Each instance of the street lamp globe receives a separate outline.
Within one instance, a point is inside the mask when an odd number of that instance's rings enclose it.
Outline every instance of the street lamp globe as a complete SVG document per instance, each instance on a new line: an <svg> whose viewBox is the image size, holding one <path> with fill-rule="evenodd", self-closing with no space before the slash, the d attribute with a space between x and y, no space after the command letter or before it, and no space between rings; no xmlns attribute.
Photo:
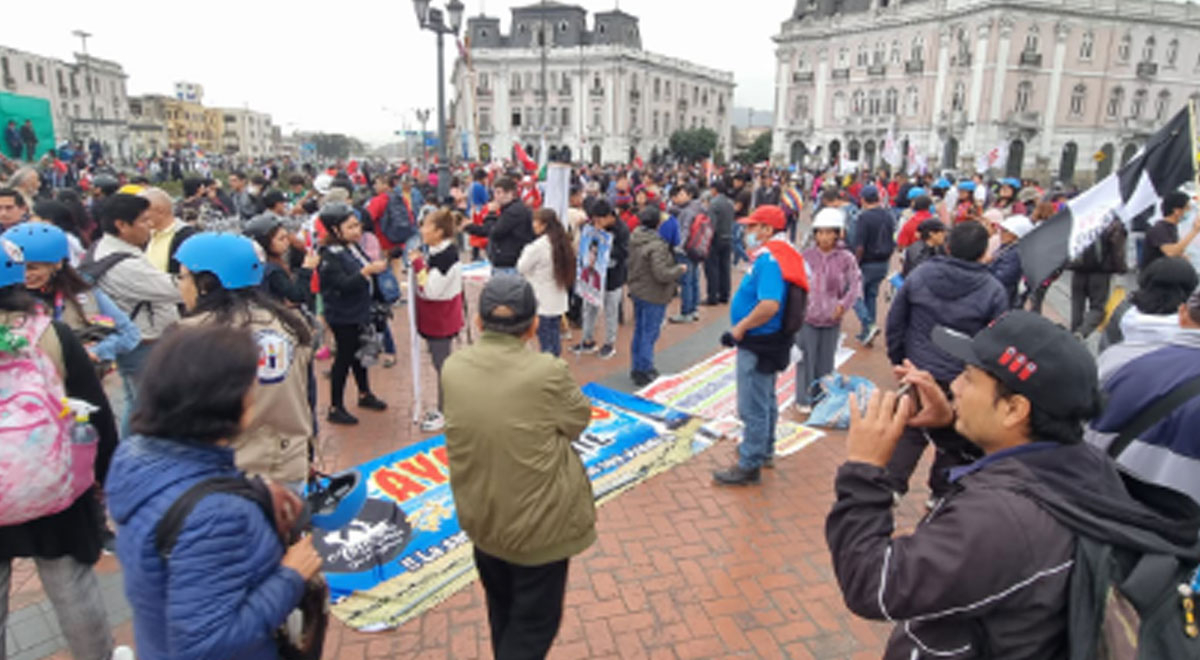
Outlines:
<svg viewBox="0 0 1200 660"><path fill-rule="evenodd" d="M414 7L419 23L423 28L427 23L430 4L430 0L413 0Z"/></svg>
<svg viewBox="0 0 1200 660"><path fill-rule="evenodd" d="M461 26L465 6L461 0L451 0L446 6L449 16L449 25L452 32L457 34Z"/></svg>

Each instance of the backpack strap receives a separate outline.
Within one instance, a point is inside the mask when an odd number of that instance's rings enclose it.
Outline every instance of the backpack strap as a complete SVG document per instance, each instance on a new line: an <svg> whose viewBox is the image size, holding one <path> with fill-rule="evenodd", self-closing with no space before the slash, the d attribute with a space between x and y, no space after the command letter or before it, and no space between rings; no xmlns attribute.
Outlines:
<svg viewBox="0 0 1200 660"><path fill-rule="evenodd" d="M231 494L250 500L259 506L269 521L274 525L274 506L269 492L261 480L238 477L218 477L201 481L195 484L178 497L159 521L155 528L155 549L165 562L168 559L181 532L187 517L198 502L209 495L219 493Z"/></svg>
<svg viewBox="0 0 1200 660"><path fill-rule="evenodd" d="M90 283L95 284L106 275L108 271L124 260L134 257L134 253L124 252L113 252L98 260L94 259L94 245L92 250L88 252L78 271L88 279Z"/></svg>
<svg viewBox="0 0 1200 660"><path fill-rule="evenodd" d="M1200 396L1200 376L1196 376L1178 385L1156 402L1142 411L1121 430L1116 439L1109 445L1108 454L1115 459L1136 439L1142 434L1160 422L1182 405Z"/></svg>

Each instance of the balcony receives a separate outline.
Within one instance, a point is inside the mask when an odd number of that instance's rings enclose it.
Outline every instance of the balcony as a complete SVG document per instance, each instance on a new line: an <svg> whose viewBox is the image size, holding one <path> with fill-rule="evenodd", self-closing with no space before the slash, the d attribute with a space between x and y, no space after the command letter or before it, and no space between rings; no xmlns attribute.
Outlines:
<svg viewBox="0 0 1200 660"><path fill-rule="evenodd" d="M1154 133L1158 127L1158 122L1153 119L1137 117L1127 117L1122 120L1122 128L1126 131L1134 135L1149 135Z"/></svg>
<svg viewBox="0 0 1200 660"><path fill-rule="evenodd" d="M882 77L886 75L887 67L883 64L873 64L867 67L867 74L872 77Z"/></svg>
<svg viewBox="0 0 1200 660"><path fill-rule="evenodd" d="M1014 110L1008 114L1007 123L1012 126L1023 129L1035 130L1041 128L1041 121L1040 112L1036 111L1018 111Z"/></svg>
<svg viewBox="0 0 1200 660"><path fill-rule="evenodd" d="M850 70L847 66L842 68L836 68L831 70L831 80L849 80L850 74Z"/></svg>
<svg viewBox="0 0 1200 660"><path fill-rule="evenodd" d="M1020 53L1019 61L1019 65L1023 67L1031 67L1040 68L1042 65L1042 55L1039 53L1028 51L1024 51Z"/></svg>
<svg viewBox="0 0 1200 660"><path fill-rule="evenodd" d="M593 97L603 97L605 93L604 89L601 87L592 87L589 91L589 95Z"/></svg>
<svg viewBox="0 0 1200 660"><path fill-rule="evenodd" d="M485 98L492 97L493 93L492 89L489 87L477 87L475 91L477 97Z"/></svg>
<svg viewBox="0 0 1200 660"><path fill-rule="evenodd" d="M923 73L924 67L924 62L921 60L909 60L905 62L905 74L919 74Z"/></svg>
<svg viewBox="0 0 1200 660"><path fill-rule="evenodd" d="M1153 79L1158 74L1158 64L1151 62L1139 62L1136 68L1136 74L1138 78L1145 80Z"/></svg>
<svg viewBox="0 0 1200 660"><path fill-rule="evenodd" d="M630 137L635 138L642 138L642 129L638 126L632 126L629 130Z"/></svg>
<svg viewBox="0 0 1200 660"><path fill-rule="evenodd" d="M972 63L972 57L970 53L961 53L951 57L951 66L966 67L970 67Z"/></svg>
<svg viewBox="0 0 1200 660"><path fill-rule="evenodd" d="M572 90L569 86L567 87L559 88L557 91L558 96L560 101L565 100L570 100L572 97Z"/></svg>
<svg viewBox="0 0 1200 660"><path fill-rule="evenodd" d="M525 89L520 88L511 88L509 91L509 96L512 98L523 98Z"/></svg>
<svg viewBox="0 0 1200 660"><path fill-rule="evenodd" d="M809 83L813 82L815 77L813 71L804 71L802 72L794 72L792 75L792 83Z"/></svg>
<svg viewBox="0 0 1200 660"><path fill-rule="evenodd" d="M61 96L67 96L69 92L68 93L68 89L64 86L59 86L58 89L58 94Z"/></svg>
<svg viewBox="0 0 1200 660"><path fill-rule="evenodd" d="M679 99L677 104L678 110L682 111L686 111L688 108L688 101L684 98Z"/></svg>
<svg viewBox="0 0 1200 660"><path fill-rule="evenodd" d="M636 103L640 102L641 96L641 92L637 89L631 89L629 93L630 103Z"/></svg>

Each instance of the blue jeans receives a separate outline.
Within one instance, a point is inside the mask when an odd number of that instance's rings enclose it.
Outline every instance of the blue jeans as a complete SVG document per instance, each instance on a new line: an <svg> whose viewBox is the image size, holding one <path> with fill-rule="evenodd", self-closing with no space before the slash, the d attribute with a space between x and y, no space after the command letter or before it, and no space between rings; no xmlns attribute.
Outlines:
<svg viewBox="0 0 1200 660"><path fill-rule="evenodd" d="M743 439L739 447L739 466L743 469L750 470L760 468L765 461L774 454L778 408L776 397L776 373L766 374L757 370L758 356L747 349L739 348L736 357L736 380L738 413L743 425Z"/></svg>
<svg viewBox="0 0 1200 660"><path fill-rule="evenodd" d="M125 396L125 407L121 421L121 438L130 436L129 424L132 412L136 406L139 377L145 362L154 344L150 342L144 341L127 353L118 356L116 360L117 369L122 378Z"/></svg>
<svg viewBox="0 0 1200 660"><path fill-rule="evenodd" d="M649 372L654 369L654 347L659 336L666 310L666 304L655 304L633 297L635 324L631 345L632 364L631 369L635 372Z"/></svg>
<svg viewBox="0 0 1200 660"><path fill-rule="evenodd" d="M864 262L859 265L862 276L863 297L856 301L854 308L863 328L860 337L864 337L868 327L876 324L876 315L877 301L880 285L887 275L889 265L889 261L878 261L874 262Z"/></svg>
<svg viewBox="0 0 1200 660"><path fill-rule="evenodd" d="M735 223L733 229L733 265L735 266L742 261L750 262L750 260L745 249L744 238L745 226L739 223Z"/></svg>
<svg viewBox="0 0 1200 660"><path fill-rule="evenodd" d="M680 313L685 316L696 312L699 301L699 272L702 266L689 258L684 258L683 263L687 264L687 272L681 277L681 302Z"/></svg>
<svg viewBox="0 0 1200 660"><path fill-rule="evenodd" d="M537 332L537 336L539 343L540 351L551 354L557 357L561 355L561 320L559 316L543 316L539 315L539 323Z"/></svg>

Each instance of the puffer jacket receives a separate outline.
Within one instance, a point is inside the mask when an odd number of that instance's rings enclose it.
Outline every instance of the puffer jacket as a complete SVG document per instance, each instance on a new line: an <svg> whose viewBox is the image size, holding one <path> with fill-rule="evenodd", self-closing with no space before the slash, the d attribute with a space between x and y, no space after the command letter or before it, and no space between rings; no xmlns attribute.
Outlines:
<svg viewBox="0 0 1200 660"><path fill-rule="evenodd" d="M155 547L155 528L169 508L186 490L201 480L238 475L233 449L133 435L121 443L114 458L106 486L108 506L117 523L117 555L123 569L125 592L133 611L135 641L139 656L164 660L273 659L278 657L272 634L299 601L306 585L300 574L279 564L285 551L273 526L256 503L233 494L214 494L200 500L187 518L168 561L162 560Z"/></svg>
<svg viewBox="0 0 1200 660"><path fill-rule="evenodd" d="M1004 287L1006 292L1013 307L1017 307L1018 299L1017 293L1022 276L1022 263L1016 242L1000 246L989 266L989 270Z"/></svg>
<svg viewBox="0 0 1200 660"><path fill-rule="evenodd" d="M628 284L630 296L654 304L668 304L674 296L677 283L684 270L684 265L676 263L671 246L654 230L639 226L633 231L629 244Z"/></svg>
<svg viewBox="0 0 1200 660"><path fill-rule="evenodd" d="M944 256L937 256L919 266L908 277L894 299L887 318L886 329L888 356L893 364L901 364L906 357L923 370L930 371L938 382L949 383L963 370L963 364L933 344L931 333L936 326L942 325L972 336L1009 309L1009 300L1004 288L988 271L984 265Z"/></svg>
<svg viewBox="0 0 1200 660"><path fill-rule="evenodd" d="M861 273L855 256L843 247L839 245L827 253L814 246L801 253L809 271L809 291L805 319L805 324L817 327L832 327L840 325L841 319L835 317L836 306L841 305L845 314L862 295Z"/></svg>
<svg viewBox="0 0 1200 660"><path fill-rule="evenodd" d="M321 248L321 260L318 271L326 321L331 324L366 324L370 319L371 304L373 299L373 281L362 275L362 268L369 261L356 244L326 245Z"/></svg>

